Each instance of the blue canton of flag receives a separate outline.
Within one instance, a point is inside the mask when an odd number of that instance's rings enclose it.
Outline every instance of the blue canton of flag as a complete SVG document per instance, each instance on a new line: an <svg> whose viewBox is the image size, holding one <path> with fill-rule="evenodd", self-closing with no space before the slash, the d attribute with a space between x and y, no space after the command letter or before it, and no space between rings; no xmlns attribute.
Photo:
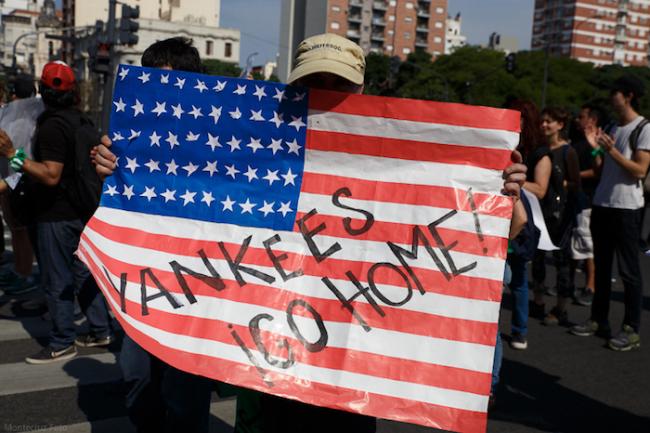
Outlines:
<svg viewBox="0 0 650 433"><path fill-rule="evenodd" d="M304 164L308 99L306 90L281 84L202 75L193 73L120 65L116 79L109 136L113 143L113 151L118 157L118 167L114 175L105 181L101 205L130 211L281 230L291 230L295 220Z"/></svg>

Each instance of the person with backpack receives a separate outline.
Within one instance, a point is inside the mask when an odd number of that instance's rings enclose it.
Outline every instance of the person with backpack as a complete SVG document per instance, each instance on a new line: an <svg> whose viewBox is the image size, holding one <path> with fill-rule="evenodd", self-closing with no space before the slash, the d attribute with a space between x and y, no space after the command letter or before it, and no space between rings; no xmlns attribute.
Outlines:
<svg viewBox="0 0 650 433"><path fill-rule="evenodd" d="M599 147L594 149L594 167L600 174L600 180L594 195L591 222L596 273L594 298L592 303L590 319L571 328L571 333L578 336L598 335L609 339L608 346L615 351L628 351L641 346L639 333L643 295L643 289L638 248L642 207L644 206L643 181L647 175L650 164L650 127L638 113L640 100L645 90L643 82L634 76L626 75L616 80L611 88L610 101L614 112L618 118L618 125L613 136L599 129L596 140ZM617 258L618 271L623 282L625 313L620 333L612 338L608 319L611 290L612 263L615 253Z"/></svg>
<svg viewBox="0 0 650 433"><path fill-rule="evenodd" d="M539 237L538 231L534 240L535 230L532 215L528 212L528 223L524 228L522 235L510 244L510 251L508 255L508 263L512 272L511 282L508 286L513 295L510 347L517 350L525 350L528 346L527 336L529 311L529 290L527 265L534 255ZM550 150L546 144L541 129L541 124L539 112L535 104L531 101L513 100L505 107L521 112L521 125L520 142L518 148L522 155L527 166L526 181L522 187L532 194L540 201L545 197L548 186L551 168ZM519 242L525 237L530 240L525 242Z"/></svg>
<svg viewBox="0 0 650 433"><path fill-rule="evenodd" d="M579 162L577 153L567 140L565 132L569 124L570 118L569 113L561 108L547 108L542 111L542 122L541 126L551 153L552 164L551 173L547 194L541 204L545 222L552 240L558 249L553 252L553 260L557 275L555 289L557 293L556 306L549 311L543 318L543 323L548 326L568 324L567 304L573 297L574 286L570 278L570 241L576 218L576 198L580 188L580 175ZM534 296L536 305L544 305L544 295L546 291L544 284L546 273L546 252L539 249L533 261Z"/></svg>
<svg viewBox="0 0 650 433"><path fill-rule="evenodd" d="M83 226L93 211L92 204L84 206L86 202L97 204L100 190L94 198L91 193L87 195L83 191L101 185L98 176L94 173L88 157L90 149L96 142L98 136L89 133L87 120L75 107L79 100L74 72L67 64L58 61L47 63L43 68L39 88L46 110L38 117L33 146L33 159L27 158L25 152L15 148L12 141L5 131L0 130L0 154L8 158L12 169L23 173L22 180L31 187L25 187L25 205L30 205L36 225L37 246L41 268L42 284L52 322L48 345L38 352L26 358L26 362L32 364L43 364L70 359L77 354L76 345L83 347L106 346L112 341L107 307L105 301L89 271L75 255ZM75 294L89 324L90 334L77 336L74 323L74 306Z"/></svg>

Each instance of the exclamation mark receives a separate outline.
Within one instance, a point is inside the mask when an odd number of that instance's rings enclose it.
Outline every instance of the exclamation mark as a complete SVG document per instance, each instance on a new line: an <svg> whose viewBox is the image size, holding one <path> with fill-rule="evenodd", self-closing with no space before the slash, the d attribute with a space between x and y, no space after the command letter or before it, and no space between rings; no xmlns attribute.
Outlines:
<svg viewBox="0 0 650 433"><path fill-rule="evenodd" d="M477 236L480 242L484 244L484 238L481 227L479 218L475 201L472 193L472 189L471 187L467 190L469 203L473 214ZM483 252L485 255L488 251L487 247L483 246Z"/></svg>

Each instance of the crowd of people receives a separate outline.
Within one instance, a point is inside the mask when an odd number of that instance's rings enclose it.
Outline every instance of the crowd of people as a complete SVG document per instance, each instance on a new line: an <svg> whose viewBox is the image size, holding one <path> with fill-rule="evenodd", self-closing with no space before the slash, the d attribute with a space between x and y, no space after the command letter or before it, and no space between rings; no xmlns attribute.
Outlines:
<svg viewBox="0 0 650 433"><path fill-rule="evenodd" d="M644 206L644 182L650 162L650 127L638 111L638 101L644 92L643 83L629 75L616 80L611 90L611 109L617 120L608 123L605 107L585 104L575 119L565 109L548 107L541 111L530 101L511 99L506 107L521 112L520 144L504 174L504 190L515 202L504 282L513 295L511 344L513 349L524 350L528 347L527 324L530 316L549 326L570 324L566 306L572 301L592 308L588 319L569 329L575 336L604 335L613 350L626 351L640 346L639 328L642 296L639 262L640 233ZM92 172L74 156L84 149L78 132L90 124L77 107L79 101L74 71L63 62L50 62L42 69L37 98L32 77L16 76L10 89L11 99L0 111L0 154L4 163L0 185L3 218L10 229L14 254L13 269L0 274L0 284L6 295L19 295L40 286L45 295L52 326L48 345L25 360L32 365L68 360L77 354L77 347L107 346L114 340L110 317L104 300L92 276L74 254L84 225L92 213L79 197L80 172L92 186L113 173L117 165L108 137L98 138L87 162ZM168 431L206 432L208 428L210 395L213 390L224 390L223 384L176 369L148 353L127 335L123 340L119 361L127 388L126 403L131 419L139 432ZM342 425L359 432L375 432L374 418L299 403L247 390L236 390L238 401L236 431L296 431L325 432ZM361 48L347 39L328 34L308 38L299 45L289 84L352 93L363 93L365 62ZM155 43L142 54L142 66L200 73L202 60L189 39L174 38ZM612 336L608 319L613 257L616 252L618 272L625 286L625 316L620 332ZM545 226L555 247L550 249L557 274L555 286L546 287L546 251L538 248L541 221L535 221L533 201L539 201ZM75 298L90 327L87 335L75 335ZM493 391L499 380L501 343L498 335L493 378ZM576 269L583 266L586 277L586 285L576 291L574 281ZM544 305L545 294L556 294L556 303L550 310ZM292 412L294 422L288 427L282 414ZM31 273L35 254L40 281ZM532 262L532 283L528 283L528 264ZM534 297L529 302L529 285Z"/></svg>

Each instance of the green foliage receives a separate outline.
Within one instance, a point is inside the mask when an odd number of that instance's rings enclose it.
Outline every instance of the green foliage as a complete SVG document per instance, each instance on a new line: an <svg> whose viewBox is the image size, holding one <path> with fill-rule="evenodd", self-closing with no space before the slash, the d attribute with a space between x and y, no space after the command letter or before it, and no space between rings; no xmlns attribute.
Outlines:
<svg viewBox="0 0 650 433"><path fill-rule="evenodd" d="M529 99L541 106L545 56L544 51L526 51L517 53L516 67L513 73L505 72L505 53L483 48L470 46L461 48L448 55L441 56L433 63L428 53L419 50L410 54L405 61L391 67L391 57L372 53L367 57L366 93L421 99L446 101L500 107L510 98ZM576 113L583 103L608 100L610 84L623 74L634 74L648 84L647 94L641 101L641 113L650 113L650 68L638 67L607 66L597 68L593 65L564 57L550 56L549 63L546 105L564 107Z"/></svg>
<svg viewBox="0 0 650 433"><path fill-rule="evenodd" d="M205 73L209 75L214 75L230 77L238 77L241 73L241 68L237 65L233 63L223 62L219 60L215 59L209 59L203 61L203 65L205 69Z"/></svg>

